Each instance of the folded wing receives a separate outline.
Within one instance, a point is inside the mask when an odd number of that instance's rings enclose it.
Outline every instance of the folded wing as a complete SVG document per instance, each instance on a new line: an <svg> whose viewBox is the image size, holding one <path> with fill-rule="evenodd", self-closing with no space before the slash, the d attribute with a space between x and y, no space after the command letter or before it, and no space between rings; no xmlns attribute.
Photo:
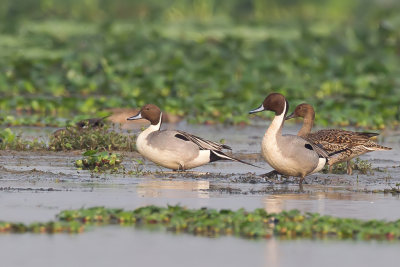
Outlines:
<svg viewBox="0 0 400 267"><path fill-rule="evenodd" d="M195 143L201 150L213 150L220 151L223 149L233 150L229 146L215 142L210 141L194 135L181 131L176 131L179 133L175 135L175 137Z"/></svg>

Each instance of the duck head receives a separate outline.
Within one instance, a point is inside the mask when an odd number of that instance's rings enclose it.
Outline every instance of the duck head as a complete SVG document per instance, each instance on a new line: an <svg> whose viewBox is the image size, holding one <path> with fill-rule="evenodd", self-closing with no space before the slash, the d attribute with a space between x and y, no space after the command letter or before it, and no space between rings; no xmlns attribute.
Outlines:
<svg viewBox="0 0 400 267"><path fill-rule="evenodd" d="M137 115L127 118L127 120L133 120L144 119L148 120L151 124L152 125L158 125L161 119L161 111L156 105L152 104L145 104L147 105L143 106Z"/></svg>
<svg viewBox="0 0 400 267"><path fill-rule="evenodd" d="M270 93L264 100L260 107L250 111L249 114L251 114L259 112L266 110L275 112L275 115L278 116L285 112L285 114L286 114L289 107L288 103L284 96L282 94L278 93Z"/></svg>
<svg viewBox="0 0 400 267"><path fill-rule="evenodd" d="M315 112L313 108L310 104L304 103L300 104L299 104L292 113L285 118L286 120L299 117L306 118L310 118L314 119L315 115Z"/></svg>

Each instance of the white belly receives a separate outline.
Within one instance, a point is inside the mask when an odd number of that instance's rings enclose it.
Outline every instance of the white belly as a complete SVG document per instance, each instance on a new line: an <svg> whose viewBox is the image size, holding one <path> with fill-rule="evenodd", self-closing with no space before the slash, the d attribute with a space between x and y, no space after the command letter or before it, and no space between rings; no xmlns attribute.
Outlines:
<svg viewBox="0 0 400 267"><path fill-rule="evenodd" d="M276 170L280 173L285 175L303 177L312 171L317 167L318 156L312 157L306 148L302 149L301 146L297 147L290 147L288 142L291 140L288 138L283 138L281 132L285 119L287 105L285 103L283 111L278 115L276 115L267 130L263 138L262 145L262 154L266 161ZM281 148L286 150L284 154L279 147L277 141L281 142ZM296 145L296 142L290 142L290 144ZM304 159L300 158L304 155Z"/></svg>
<svg viewBox="0 0 400 267"><path fill-rule="evenodd" d="M277 145L276 139L270 137L265 135L262 142L262 154L263 156L270 166L282 174L292 176L301 176L303 170L299 167L298 162L284 156L282 152Z"/></svg>
<svg viewBox="0 0 400 267"><path fill-rule="evenodd" d="M319 161L317 167L309 174L313 174L318 172L322 170L324 167L326 163L326 159L324 158L319 158Z"/></svg>
<svg viewBox="0 0 400 267"><path fill-rule="evenodd" d="M200 150L198 156L194 158L190 158L184 157L184 150L181 154L174 151L169 151L158 149L153 147L148 144L146 139L147 135L142 133L138 137L136 142L136 146L140 154L147 159L163 167L175 170L181 169L185 169L185 170L197 167L205 164L210 161L210 150Z"/></svg>

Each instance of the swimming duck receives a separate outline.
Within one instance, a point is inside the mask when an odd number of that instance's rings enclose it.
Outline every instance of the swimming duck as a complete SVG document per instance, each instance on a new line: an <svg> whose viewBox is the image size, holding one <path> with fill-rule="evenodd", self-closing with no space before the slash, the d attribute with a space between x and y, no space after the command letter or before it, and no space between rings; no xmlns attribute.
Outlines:
<svg viewBox="0 0 400 267"><path fill-rule="evenodd" d="M293 135L282 135L282 130L289 105L284 96L278 93L270 93L265 99L259 108L249 111L250 114L266 110L275 112L275 116L264 136L262 140L262 154L265 159L278 173L290 176L300 177L300 186L302 183L305 176L321 170L327 161L328 155L323 149L299 136Z"/></svg>
<svg viewBox="0 0 400 267"><path fill-rule="evenodd" d="M159 165L174 170L187 170L212 162L219 160L227 160L236 161L256 167L256 166L232 157L225 154L221 149L227 149L231 150L230 146L206 140L182 131L168 130L160 130L162 119L162 112L156 105L150 104L143 106L137 115L127 118L127 120L131 120L146 119L152 124L140 134L137 139L136 144L138 150L141 155Z"/></svg>
<svg viewBox="0 0 400 267"><path fill-rule="evenodd" d="M314 124L315 114L314 108L310 104L303 103L296 107L293 113L285 118L288 119L299 117L305 118L304 119L302 127L297 135L306 139L316 144L320 145L328 152L330 156L328 164L330 173L332 170L333 164L347 161L347 174L352 175L352 168L350 163L351 159L366 153L378 150L391 150L391 148L380 145L369 139L380 134L375 133L346 131L339 129L326 129L311 133L311 130Z"/></svg>

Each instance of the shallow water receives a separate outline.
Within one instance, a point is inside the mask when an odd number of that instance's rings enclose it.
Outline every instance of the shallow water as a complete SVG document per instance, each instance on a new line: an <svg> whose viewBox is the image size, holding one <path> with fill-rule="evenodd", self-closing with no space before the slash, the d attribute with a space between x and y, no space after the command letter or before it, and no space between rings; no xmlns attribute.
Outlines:
<svg viewBox="0 0 400 267"><path fill-rule="evenodd" d="M400 181L400 144L398 135L388 133L379 143L393 147L393 151L373 152L360 157L370 161L375 170L373 175L362 175L356 172L352 176L319 173L308 177L301 191L294 179L265 180L256 175L266 173L272 169L259 156L261 138L266 126L236 127L208 126L193 126L182 123L168 126L181 129L212 140L225 139L239 157L263 168L259 169L237 163L218 162L201 167L186 173L171 173L145 160L143 170L152 172L131 176L103 174L94 179L88 171L77 171L73 165L74 161L81 157L80 152L57 153L53 152L18 152L0 151L0 220L28 222L53 220L58 212L64 209L99 206L133 209L145 205L182 205L192 208L208 207L213 208L245 209L265 208L269 213L292 209L343 217L395 220L400 219L399 195L369 192L375 189L385 189L396 186ZM0 235L0 245L2 249L2 266L62 266L91 265L104 266L130 264L176 266L230 265L235 266L320 266L322 261L324 266L365 266L394 263L397 258L398 243L293 240L287 241L273 239L269 240L251 241L233 237L207 238L111 226L97 229L78 235L34 235L30 234L14 235ZM24 135L32 137L39 136L45 140L52 129L20 128ZM140 156L136 153L125 153L124 165L128 170L137 168L131 159ZM300 126L289 125L287 133L295 133Z"/></svg>
<svg viewBox="0 0 400 267"><path fill-rule="evenodd" d="M284 241L275 239L254 241L232 237L208 238L138 230L131 228L108 227L77 235L37 235L29 234L0 236L0 246L2 250L2 266L56 266L60 267L79 266L119 266L124 265L135 266L266 266L282 267L287 266L324 266L328 267L347 266L380 266L380 264L394 263L398 262L398 245L389 243L341 241L314 241L304 240Z"/></svg>

